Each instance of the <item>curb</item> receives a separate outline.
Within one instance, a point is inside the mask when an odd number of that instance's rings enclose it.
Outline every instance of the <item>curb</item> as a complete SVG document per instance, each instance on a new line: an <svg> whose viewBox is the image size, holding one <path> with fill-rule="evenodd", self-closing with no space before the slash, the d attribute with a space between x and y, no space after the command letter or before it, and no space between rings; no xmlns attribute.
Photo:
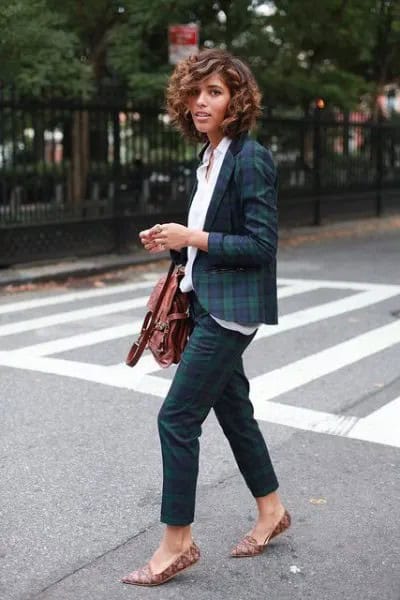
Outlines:
<svg viewBox="0 0 400 600"><path fill-rule="evenodd" d="M20 265L0 273L0 290L9 286L20 286L29 284L64 281L71 277L82 278L130 267L154 263L169 259L169 252L161 253L156 256L140 251L122 255L103 255L84 258L76 258L64 259L59 262L43 263ZM400 215L390 215L390 216L327 224L317 227L299 227L280 229L280 248L288 248L317 242L332 241L337 239L366 237L372 234L380 234L391 232L400 231Z"/></svg>
<svg viewBox="0 0 400 600"><path fill-rule="evenodd" d="M160 254L156 257L137 253L118 256L113 260L108 257L91 257L91 259L76 259L77 266L73 263L76 261L57 263L50 263L40 266L22 265L11 273L4 274L0 272L0 290L5 287L47 282L52 281L57 282L64 281L71 277L81 278L88 277L120 269L147 264L169 259L169 253L164 253Z"/></svg>

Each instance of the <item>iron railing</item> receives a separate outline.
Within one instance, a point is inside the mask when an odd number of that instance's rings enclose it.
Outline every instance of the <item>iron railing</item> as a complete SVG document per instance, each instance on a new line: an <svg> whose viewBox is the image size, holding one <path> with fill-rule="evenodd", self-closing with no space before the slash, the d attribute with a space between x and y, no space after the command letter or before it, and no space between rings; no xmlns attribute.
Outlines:
<svg viewBox="0 0 400 600"><path fill-rule="evenodd" d="M134 228L144 221L152 221L152 215L168 215L172 218L183 217L191 187L199 148L184 141L170 124L164 110L158 106L140 106L114 100L75 103L60 100L34 101L3 90L0 94L0 238L0 262L5 264L36 255L47 258L71 253L78 254L121 248L131 239L132 229L127 224L132 223ZM400 124L354 119L342 114L330 117L323 111L316 111L312 117L302 119L262 117L255 134L260 142L270 147L278 164L280 184L279 200L281 224L319 224L324 220L353 214L380 215L385 210L400 210ZM35 254L34 248L42 235L41 249ZM29 242L31 250L21 248ZM101 239L108 240L103 249ZM99 236L92 235L97 227Z"/></svg>

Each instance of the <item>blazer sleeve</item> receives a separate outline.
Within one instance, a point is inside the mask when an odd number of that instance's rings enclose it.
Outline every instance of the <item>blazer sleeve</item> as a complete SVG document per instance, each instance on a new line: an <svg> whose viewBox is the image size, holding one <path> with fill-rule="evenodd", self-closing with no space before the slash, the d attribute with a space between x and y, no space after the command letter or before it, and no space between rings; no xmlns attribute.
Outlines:
<svg viewBox="0 0 400 600"><path fill-rule="evenodd" d="M243 233L237 234L210 232L208 240L208 255L219 262L235 265L259 265L274 262L276 255L278 238L277 207L277 177L276 168L269 151L258 143L252 142L247 150L238 154L235 172L235 183L239 191L244 213Z"/></svg>

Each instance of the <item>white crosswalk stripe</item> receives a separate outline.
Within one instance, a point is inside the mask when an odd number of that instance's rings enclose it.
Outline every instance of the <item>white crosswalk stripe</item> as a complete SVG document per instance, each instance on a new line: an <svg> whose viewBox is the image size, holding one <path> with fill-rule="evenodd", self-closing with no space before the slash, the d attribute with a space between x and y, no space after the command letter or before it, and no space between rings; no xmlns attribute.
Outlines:
<svg viewBox="0 0 400 600"><path fill-rule="evenodd" d="M395 446L400 446L400 396L379 409L373 412L368 416L355 423L349 433L353 438L387 444Z"/></svg>
<svg viewBox="0 0 400 600"><path fill-rule="evenodd" d="M149 296L144 296L132 300L128 300L87 308L69 311L62 313L58 313L48 316L35 318L8 324L0 326L0 336L8 336L16 334L61 324L84 320L97 317L144 307Z"/></svg>
<svg viewBox="0 0 400 600"><path fill-rule="evenodd" d="M62 293L56 296L52 296L44 298L10 303L0 305L0 314L12 313L68 303L94 298L103 297L150 288L157 281L153 278L144 282L140 282L129 284L116 285L108 288L94 289L79 292L67 293Z"/></svg>
<svg viewBox="0 0 400 600"><path fill-rule="evenodd" d="M128 389L162 398L168 390L171 378L157 376L159 368L151 356L147 353L133 370L122 363L106 366L62 358L54 355L126 338L127 348L143 322L138 317L144 310L148 296L155 279L152 277L140 282L72 293L63 293L42 298L1 304L0 317L32 310L42 312L39 316L0 324L0 336L4 338L33 331L46 329L48 338L55 332L50 328L79 321L88 330L78 334L25 345L12 350L0 351L0 366L22 369L80 379L104 385ZM400 396L362 418L346 414L338 414L287 404L280 401L285 394L379 353L392 347L400 355L400 321L393 321L346 339L342 341L275 369L260 373L251 379L251 395L257 418L282 425L319 433L331 434L400 447ZM261 326L256 336L255 343L272 336L291 335L290 331L373 306L400 294L400 286L341 281L293 279L279 279L279 299L314 293L322 289L345 291L349 296L314 305L283 315L277 327ZM132 322L92 330L86 320L111 315L115 324L115 315L131 311L138 310ZM118 295L134 293L145 289L147 295L118 301ZM44 316L42 311L52 306L64 307L64 311ZM90 299L104 298L105 303L90 307ZM89 307L73 309L74 303L88 301Z"/></svg>
<svg viewBox="0 0 400 600"><path fill-rule="evenodd" d="M269 400L335 371L396 344L400 344L400 320L373 330L336 345L275 370L253 378L251 382L253 395L257 398L261 397L265 400Z"/></svg>

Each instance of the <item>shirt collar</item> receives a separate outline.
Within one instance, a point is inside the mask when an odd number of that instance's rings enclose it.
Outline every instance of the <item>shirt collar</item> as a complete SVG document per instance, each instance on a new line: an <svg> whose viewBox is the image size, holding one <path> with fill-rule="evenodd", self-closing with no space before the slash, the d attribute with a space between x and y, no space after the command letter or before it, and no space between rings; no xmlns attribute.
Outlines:
<svg viewBox="0 0 400 600"><path fill-rule="evenodd" d="M232 140L228 137L226 136L222 138L222 139L214 150L214 154L217 156L225 155L230 145ZM208 162L209 159L211 154L212 150L211 144L209 144L206 149L203 156L203 162Z"/></svg>

